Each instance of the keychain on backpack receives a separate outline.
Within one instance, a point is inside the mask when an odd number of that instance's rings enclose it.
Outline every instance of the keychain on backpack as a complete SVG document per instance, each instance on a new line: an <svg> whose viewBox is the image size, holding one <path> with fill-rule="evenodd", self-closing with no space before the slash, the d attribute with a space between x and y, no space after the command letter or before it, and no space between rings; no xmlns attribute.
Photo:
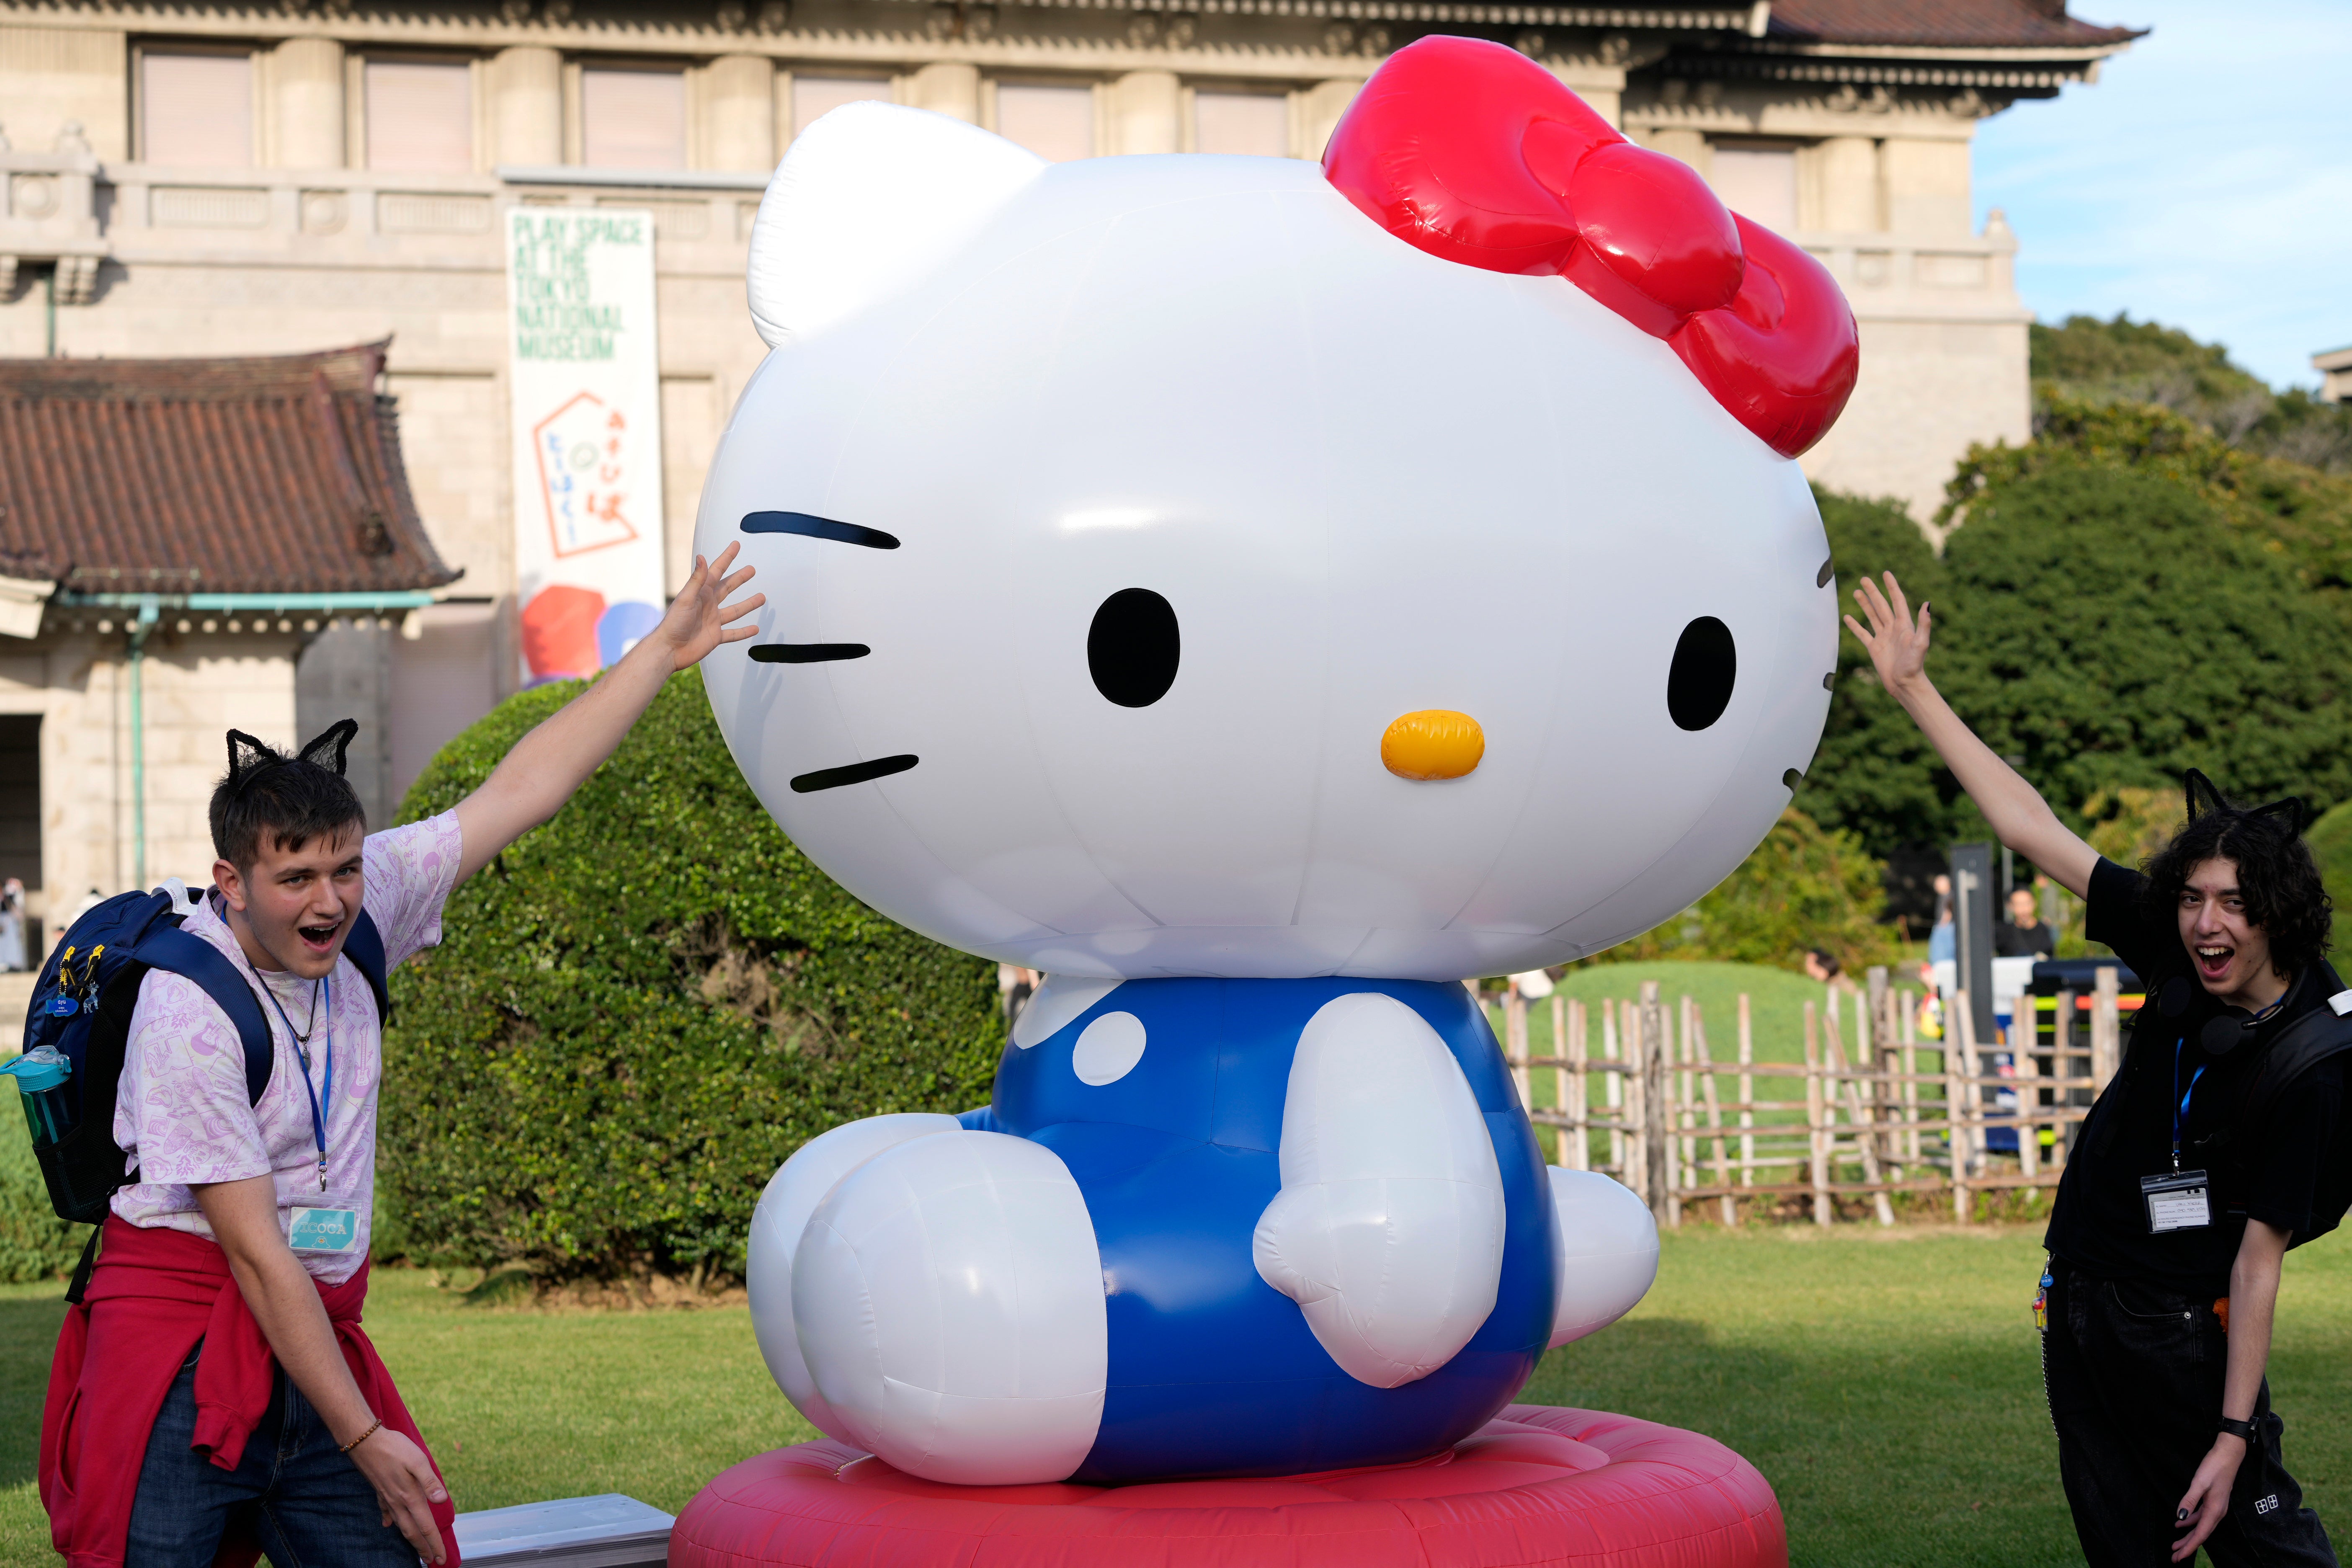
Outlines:
<svg viewBox="0 0 2352 1568"><path fill-rule="evenodd" d="M2047 1308L2049 1292L2055 1281L2047 1264L2041 1276L2037 1293L2032 1303L2033 1324L2037 1331L2046 1334L2048 1328Z"/></svg>

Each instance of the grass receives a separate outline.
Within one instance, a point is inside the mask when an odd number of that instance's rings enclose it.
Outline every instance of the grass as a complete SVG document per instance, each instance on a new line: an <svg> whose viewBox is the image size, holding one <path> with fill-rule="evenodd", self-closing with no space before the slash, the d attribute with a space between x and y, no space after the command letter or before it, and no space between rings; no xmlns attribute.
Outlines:
<svg viewBox="0 0 2352 1568"><path fill-rule="evenodd" d="M2080 1561L2059 1486L2027 1306L2041 1258L2037 1230L1802 1226L1669 1234L1659 1285L1626 1321L1549 1355L1523 1398L1627 1412L1713 1434L1755 1462L1779 1491L1797 1564L2012 1568ZM367 1320L467 1510L553 1497L622 1490L675 1512L710 1475L745 1456L811 1435L778 1395L758 1359L744 1308L626 1313L478 1308L415 1271L388 1269L377 1278ZM2288 1460L2325 1519L2352 1516L2352 1257L2339 1242L2297 1252L2287 1268L2271 1377L2286 1420ZM0 1288L0 1568L54 1565L32 1482L41 1390L59 1310L55 1286Z"/></svg>

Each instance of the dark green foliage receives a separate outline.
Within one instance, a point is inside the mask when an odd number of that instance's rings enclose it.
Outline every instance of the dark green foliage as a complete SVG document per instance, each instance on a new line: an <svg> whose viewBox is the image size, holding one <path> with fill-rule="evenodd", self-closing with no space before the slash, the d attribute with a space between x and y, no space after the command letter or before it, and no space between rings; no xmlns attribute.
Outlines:
<svg viewBox="0 0 2352 1568"><path fill-rule="evenodd" d="M1873 676L1868 656L1857 640L1842 632L1831 710L1822 743L1797 792L1794 805L1826 828L1854 832L1870 853L1884 858L1903 845L1936 843L1949 827L1951 812L1934 751ZM1915 607L1923 598L1938 602L1942 592L1941 564L1901 501L1868 500L1815 491L1831 543L1841 613L1853 612L1853 592L1861 576L1893 571Z"/></svg>
<svg viewBox="0 0 2352 1568"><path fill-rule="evenodd" d="M2101 789L2116 785L2174 788L2183 768L2201 767L2232 794L2256 799L2299 792L2324 806L2352 795L2352 715L2341 699L2352 643L2335 607L2307 587L2283 549L2228 524L2203 494L2164 475L2086 462L2056 463L1981 496L1948 542L1943 568L1948 585L1931 668L1941 689L1998 753L2024 759L2020 769L2065 815Z"/></svg>
<svg viewBox="0 0 2352 1568"><path fill-rule="evenodd" d="M33 1151L13 1078L0 1092L0 1284L26 1283L62 1277L73 1268L90 1230L56 1217Z"/></svg>
<svg viewBox="0 0 2352 1568"><path fill-rule="evenodd" d="M675 677L617 752L552 821L525 837L449 900L443 941L394 974L395 1026L387 1035L380 1156L393 1236L415 1256L485 1267L520 1262L554 1278L637 1269L702 1276L740 1273L749 1216L765 1181L801 1142L847 1119L899 1110L961 1110L986 1100L1003 1037L992 965L908 932L858 902L801 856L758 804L734 766L714 723L697 673ZM569 682L514 697L444 750L404 803L404 822L443 811L479 784L521 734L581 689Z"/></svg>
<svg viewBox="0 0 2352 1568"><path fill-rule="evenodd" d="M2223 346L2200 342L2186 332L2119 314L2112 322L2077 314L2056 328L2037 324L2031 327L2031 371L2038 405L2064 401L2153 405L2182 415L2234 448L2337 472L2352 471L2352 410L2320 403L2300 388L2281 395L2230 360Z"/></svg>

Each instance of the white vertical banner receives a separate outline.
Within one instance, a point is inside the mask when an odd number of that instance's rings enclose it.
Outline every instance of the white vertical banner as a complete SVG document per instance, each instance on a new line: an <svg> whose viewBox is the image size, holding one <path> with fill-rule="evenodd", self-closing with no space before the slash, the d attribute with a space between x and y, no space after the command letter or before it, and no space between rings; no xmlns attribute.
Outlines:
<svg viewBox="0 0 2352 1568"><path fill-rule="evenodd" d="M665 557L653 217L643 210L516 205L508 212L511 441L516 534L515 567L526 681L587 676L612 663L659 622L665 602Z"/></svg>

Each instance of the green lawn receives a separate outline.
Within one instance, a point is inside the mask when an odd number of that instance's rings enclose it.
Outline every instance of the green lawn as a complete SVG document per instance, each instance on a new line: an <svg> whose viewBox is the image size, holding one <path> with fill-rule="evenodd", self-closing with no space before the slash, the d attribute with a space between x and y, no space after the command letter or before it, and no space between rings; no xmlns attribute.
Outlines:
<svg viewBox="0 0 2352 1568"><path fill-rule="evenodd" d="M2080 1561L2060 1493L2027 1307L2040 1258L2037 1231L1706 1226L1668 1236L1660 1283L1624 1324L1549 1355L1526 1398L1630 1412L1714 1434L1755 1461L1780 1492L1797 1563L2015 1567ZM707 1477L745 1455L806 1436L759 1364L745 1311L547 1312L470 1307L414 1271L387 1270L377 1281L367 1321L435 1444L463 1509L620 1489L675 1511ZM2288 1423L2288 1457L2325 1518L2352 1518L2352 1252L2333 1239L2295 1254L2286 1272L2273 1383ZM41 1385L58 1311L54 1287L0 1289L0 1565L53 1564L31 1482Z"/></svg>

